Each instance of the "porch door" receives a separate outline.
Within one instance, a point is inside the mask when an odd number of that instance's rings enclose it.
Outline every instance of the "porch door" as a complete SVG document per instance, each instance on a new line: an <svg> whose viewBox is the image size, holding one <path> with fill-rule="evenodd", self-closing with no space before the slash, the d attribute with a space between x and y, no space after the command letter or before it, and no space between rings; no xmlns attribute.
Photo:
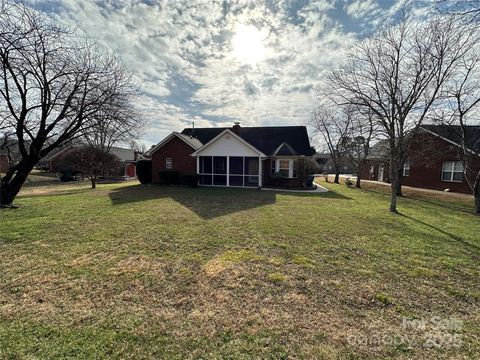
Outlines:
<svg viewBox="0 0 480 360"><path fill-rule="evenodd" d="M383 165L379 165L378 177L378 181L379 181L383 182L384 180L384 167Z"/></svg>
<svg viewBox="0 0 480 360"><path fill-rule="evenodd" d="M244 170L245 178L244 182L245 180L244 186L251 187L258 187L259 185L259 158L257 157L245 157L245 172Z"/></svg>
<svg viewBox="0 0 480 360"><path fill-rule="evenodd" d="M223 186L227 185L227 157L213 157L213 185L219 185Z"/></svg>

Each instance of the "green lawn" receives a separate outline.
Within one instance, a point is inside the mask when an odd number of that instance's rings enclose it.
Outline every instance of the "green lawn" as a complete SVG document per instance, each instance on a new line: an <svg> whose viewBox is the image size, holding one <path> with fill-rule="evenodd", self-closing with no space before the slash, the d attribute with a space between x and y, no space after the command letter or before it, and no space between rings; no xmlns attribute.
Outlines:
<svg viewBox="0 0 480 360"><path fill-rule="evenodd" d="M232 358L473 358L478 357L480 346L480 218L471 215L468 201L447 201L418 197L399 200L400 216L387 213L388 197L382 190L359 190L328 184L330 192L321 194L278 193L253 190L160 187L129 184L100 185L96 191L83 184L28 187L17 200L20 209L0 211L0 358ZM405 325L404 319L427 320L426 328ZM455 329L444 329L440 326L450 319L461 325ZM426 346L433 337L439 342L439 347Z"/></svg>

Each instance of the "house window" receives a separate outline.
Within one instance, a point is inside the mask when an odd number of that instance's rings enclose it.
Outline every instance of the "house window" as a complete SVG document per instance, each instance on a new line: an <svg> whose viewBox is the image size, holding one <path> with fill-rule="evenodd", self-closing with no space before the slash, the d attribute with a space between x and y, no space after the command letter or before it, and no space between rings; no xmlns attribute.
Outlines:
<svg viewBox="0 0 480 360"><path fill-rule="evenodd" d="M166 157L165 168L168 169L173 169L173 159L170 157Z"/></svg>
<svg viewBox="0 0 480 360"><path fill-rule="evenodd" d="M403 166L402 172L402 176L409 176L410 174L410 165L408 161L406 161Z"/></svg>
<svg viewBox="0 0 480 360"><path fill-rule="evenodd" d="M298 165L298 161L294 159L278 159L276 160L272 160L272 173L277 173L284 177L289 178L295 178L297 177Z"/></svg>
<svg viewBox="0 0 480 360"><path fill-rule="evenodd" d="M462 182L463 180L463 163L460 161L448 161L443 163L442 170L442 181L455 182Z"/></svg>
<svg viewBox="0 0 480 360"><path fill-rule="evenodd" d="M278 173L285 177L289 177L290 161L288 160L284 160L280 159L279 161L278 159Z"/></svg>

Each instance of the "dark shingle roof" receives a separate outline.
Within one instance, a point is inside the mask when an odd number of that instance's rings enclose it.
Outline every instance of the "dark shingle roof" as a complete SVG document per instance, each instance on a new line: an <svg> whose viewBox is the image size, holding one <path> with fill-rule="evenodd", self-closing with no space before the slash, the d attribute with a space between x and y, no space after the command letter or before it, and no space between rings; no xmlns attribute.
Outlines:
<svg viewBox="0 0 480 360"><path fill-rule="evenodd" d="M272 155L283 143L287 143L292 150L299 155L312 156L312 151L308 136L307 130L305 126L285 126L283 127L241 127L238 135L243 139L265 154ZM232 128L195 128L192 134L192 128L186 128L181 132L183 134L197 138L201 143L205 144L217 136L226 129L232 130Z"/></svg>
<svg viewBox="0 0 480 360"><path fill-rule="evenodd" d="M288 143L284 142L278 147L274 153L275 156L293 156L298 155L296 152Z"/></svg>
<svg viewBox="0 0 480 360"><path fill-rule="evenodd" d="M383 160L388 159L389 155L389 150L390 148L388 140L379 140L378 142L371 146L368 157L366 158L373 160Z"/></svg>
<svg viewBox="0 0 480 360"><path fill-rule="evenodd" d="M422 128L438 135L439 136L457 144L461 144L461 126L439 125L421 125ZM480 126L466 126L466 146L471 150L476 152L480 152Z"/></svg>

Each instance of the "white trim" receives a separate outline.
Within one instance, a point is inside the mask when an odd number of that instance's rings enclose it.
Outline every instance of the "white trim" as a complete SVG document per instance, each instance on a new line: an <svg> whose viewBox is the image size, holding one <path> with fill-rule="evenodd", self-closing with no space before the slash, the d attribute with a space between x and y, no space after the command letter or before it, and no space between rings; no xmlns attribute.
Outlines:
<svg viewBox="0 0 480 360"><path fill-rule="evenodd" d="M407 160L406 160L403 165L402 170L402 177L406 177L410 176L410 162ZM408 170L408 175L406 175L406 170Z"/></svg>
<svg viewBox="0 0 480 360"><path fill-rule="evenodd" d="M277 154L280 149L285 145L291 150L295 153L296 153L294 149L285 141L283 142L282 142L280 146L278 146L272 155L273 156L277 156ZM298 155L285 155L286 156L300 156ZM283 155L278 155L278 156L282 157Z"/></svg>
<svg viewBox="0 0 480 360"><path fill-rule="evenodd" d="M173 132L165 138L151 149L147 151L144 155L149 156L150 154L150 156L154 153L160 148L167 143L175 136L180 139L185 143L191 147L192 149L196 150L196 149L192 144L187 141L177 132Z"/></svg>
<svg viewBox="0 0 480 360"><path fill-rule="evenodd" d="M60 150L56 153L50 156L50 157L44 160L47 162L48 162L52 161L57 158L57 157L70 150L72 150L80 146L77 144L71 144L71 146L66 146L62 149Z"/></svg>
<svg viewBox="0 0 480 360"><path fill-rule="evenodd" d="M204 150L219 139L225 134L228 133L255 152L259 154L259 156L263 157L267 156L257 149L252 145L243 139L235 133L229 129L225 129L225 130L208 142L191 154L191 156L199 156L198 153Z"/></svg>
<svg viewBox="0 0 480 360"><path fill-rule="evenodd" d="M421 129L443 140L449 143L458 147L462 148L463 147L459 144L438 134L430 130L426 129L421 126L420 125L420 129ZM468 148L465 149L472 154L476 155L476 152Z"/></svg>
<svg viewBox="0 0 480 360"><path fill-rule="evenodd" d="M230 161L229 162L230 156L227 156L226 163L226 172L227 176L226 181L226 186L229 186L230 173L230 169L229 165Z"/></svg>
<svg viewBox="0 0 480 360"><path fill-rule="evenodd" d="M459 183L463 183L465 175L464 174L464 166L462 161L460 160L448 160L442 162L441 176L441 180L442 182ZM455 166L457 162L462 164L462 171L455 171ZM462 180L454 180L454 174L456 173L461 173L462 175ZM451 180L447 180L443 179L443 174L445 173L449 173L450 175ZM447 170L445 170L445 164L448 163L452 163L452 165L451 169Z"/></svg>
<svg viewBox="0 0 480 360"><path fill-rule="evenodd" d="M259 176L258 185L261 189L262 185L262 160L260 156L259 159Z"/></svg>

